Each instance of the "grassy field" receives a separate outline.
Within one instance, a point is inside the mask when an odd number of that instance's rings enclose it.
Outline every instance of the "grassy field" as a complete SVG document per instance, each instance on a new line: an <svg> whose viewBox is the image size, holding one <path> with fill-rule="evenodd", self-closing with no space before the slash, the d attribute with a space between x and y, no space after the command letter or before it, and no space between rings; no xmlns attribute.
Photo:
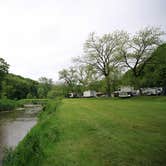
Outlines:
<svg viewBox="0 0 166 166"><path fill-rule="evenodd" d="M59 106L55 108L53 104L43 112L38 124L19 145L16 149L14 153L10 154L5 165L16 165L22 163L21 166L25 165L30 166L35 166L39 165L44 166L166 166L166 97L140 97L142 98L124 99L64 99Z"/></svg>

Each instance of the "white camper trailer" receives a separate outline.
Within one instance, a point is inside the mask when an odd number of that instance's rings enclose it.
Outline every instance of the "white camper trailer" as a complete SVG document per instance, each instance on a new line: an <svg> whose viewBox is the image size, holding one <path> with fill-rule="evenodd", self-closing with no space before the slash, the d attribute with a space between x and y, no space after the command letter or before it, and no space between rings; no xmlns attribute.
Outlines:
<svg viewBox="0 0 166 166"><path fill-rule="evenodd" d="M154 87L152 88L141 88L143 96L144 95L149 95L147 96L154 95L161 95L163 90L163 88L161 87Z"/></svg>
<svg viewBox="0 0 166 166"><path fill-rule="evenodd" d="M139 95L139 91L138 90L134 90L134 87L128 86L124 86L120 88L119 91L119 97L126 98L126 97L137 96Z"/></svg>
<svg viewBox="0 0 166 166"><path fill-rule="evenodd" d="M86 91L83 92L83 97L96 97L96 91L90 90Z"/></svg>

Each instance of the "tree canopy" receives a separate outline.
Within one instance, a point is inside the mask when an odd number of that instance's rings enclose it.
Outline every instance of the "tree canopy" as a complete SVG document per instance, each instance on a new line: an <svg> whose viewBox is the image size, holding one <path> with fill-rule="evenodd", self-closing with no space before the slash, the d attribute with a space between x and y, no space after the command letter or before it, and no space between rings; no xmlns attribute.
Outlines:
<svg viewBox="0 0 166 166"><path fill-rule="evenodd" d="M135 82L136 86L138 86L139 88L137 77L139 77L141 74L144 68L150 59L151 59L153 51L162 43L161 38L161 36L165 33L159 29L161 28L147 27L137 32L134 36L130 37L127 33L123 33L120 40L119 41L119 51L120 59L123 65L131 70L133 74L133 79Z"/></svg>

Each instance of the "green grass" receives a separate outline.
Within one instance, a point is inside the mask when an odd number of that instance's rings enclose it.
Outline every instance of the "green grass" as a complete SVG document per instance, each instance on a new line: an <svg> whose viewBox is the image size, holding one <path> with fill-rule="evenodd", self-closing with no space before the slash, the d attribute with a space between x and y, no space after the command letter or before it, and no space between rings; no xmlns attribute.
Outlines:
<svg viewBox="0 0 166 166"><path fill-rule="evenodd" d="M61 104L57 107L57 104L50 102L44 112L42 113L38 124L19 145L14 152L10 155L12 159L9 158L10 164L7 161L5 165L17 166L22 162L21 166L25 165L30 166L35 166L39 165L44 166L165 166L166 164L166 97L139 97L141 98L123 99L64 99Z"/></svg>
<svg viewBox="0 0 166 166"><path fill-rule="evenodd" d="M0 111L10 111L15 109L17 105L17 101L12 100L8 99L0 99Z"/></svg>

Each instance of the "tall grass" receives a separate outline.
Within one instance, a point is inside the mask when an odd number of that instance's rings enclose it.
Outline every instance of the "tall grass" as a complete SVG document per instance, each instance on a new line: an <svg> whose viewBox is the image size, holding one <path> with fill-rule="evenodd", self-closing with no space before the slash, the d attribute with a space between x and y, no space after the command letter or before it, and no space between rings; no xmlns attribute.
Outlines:
<svg viewBox="0 0 166 166"><path fill-rule="evenodd" d="M17 102L19 106L23 106L25 104L39 104L43 105L47 104L48 100L49 99L22 99Z"/></svg>
<svg viewBox="0 0 166 166"><path fill-rule="evenodd" d="M12 100L8 99L1 99L0 102L0 111L10 111L16 108L17 104L17 101Z"/></svg>
<svg viewBox="0 0 166 166"><path fill-rule="evenodd" d="M28 162L28 166L33 165L37 166L41 165L42 161L45 157L45 147L52 143L57 142L59 133L58 132L56 123L50 126L52 114L54 114L60 102L60 100L56 100L54 101L48 101L48 102L42 113L40 114L38 124L33 128L31 130L27 135L19 144L15 149L16 150L10 150L12 149L7 150L3 160L3 166L27 166Z"/></svg>

